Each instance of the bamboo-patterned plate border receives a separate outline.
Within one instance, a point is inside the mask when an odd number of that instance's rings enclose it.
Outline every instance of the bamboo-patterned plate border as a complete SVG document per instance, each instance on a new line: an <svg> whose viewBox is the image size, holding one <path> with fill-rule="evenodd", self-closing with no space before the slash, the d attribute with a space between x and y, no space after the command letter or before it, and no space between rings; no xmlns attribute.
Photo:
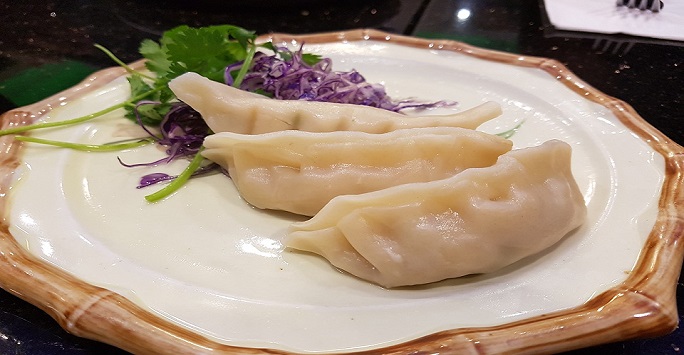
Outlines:
<svg viewBox="0 0 684 355"><path fill-rule="evenodd" d="M684 234L684 198L681 187L684 179L684 149L664 135L638 115L627 103L607 95L585 83L558 61L539 57L518 55L474 47L458 41L423 39L392 34L369 29L303 35L275 34L260 37L262 41L321 43L352 41L381 41L429 50L457 52L485 60L541 69L578 94L609 109L622 123L665 158L665 177L658 205L659 210L655 224L646 241L635 267L625 281L574 308L491 327L462 328L439 332L398 345L359 353L366 354L381 352L387 354L426 353L555 353L605 343L635 338L658 336L671 332L678 324L676 301L676 288L684 253L681 239ZM278 350L237 347L219 343L158 317L116 293L84 282L60 269L41 260L19 245L9 231L7 213L14 171L20 163L21 145L10 136L0 137L0 211L4 219L0 223L0 287L40 308L51 316L67 331L75 335L107 343L136 354L287 354ZM126 73L122 68L108 68L95 73L76 86L34 104L10 111L0 116L2 128L30 123L60 104L105 85Z"/></svg>

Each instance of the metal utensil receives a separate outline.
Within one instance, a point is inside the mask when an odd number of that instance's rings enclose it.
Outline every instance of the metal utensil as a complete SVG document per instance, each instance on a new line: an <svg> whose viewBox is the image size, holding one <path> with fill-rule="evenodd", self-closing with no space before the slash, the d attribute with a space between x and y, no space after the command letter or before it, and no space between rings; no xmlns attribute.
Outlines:
<svg viewBox="0 0 684 355"><path fill-rule="evenodd" d="M616 5L619 6L625 6L629 8L637 8L643 11L649 10L653 12L658 12L662 9L664 5L662 1L656 0L617 0Z"/></svg>

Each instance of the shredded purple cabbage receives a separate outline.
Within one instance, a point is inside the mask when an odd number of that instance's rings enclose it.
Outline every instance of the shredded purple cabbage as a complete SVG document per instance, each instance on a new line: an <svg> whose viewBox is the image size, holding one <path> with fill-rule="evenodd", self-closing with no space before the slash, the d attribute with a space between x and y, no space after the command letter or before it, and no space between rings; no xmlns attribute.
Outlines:
<svg viewBox="0 0 684 355"><path fill-rule="evenodd" d="M180 102L174 104L162 121L160 127L161 138L145 127L138 116L138 122L149 135L155 139L158 144L167 147L166 151L167 157L155 161L135 164L129 164L125 163L119 159L120 163L127 167L152 166L165 163L169 163L174 160L181 158L192 158L198 153L203 143L204 138L210 134L210 130L205 121L198 112L185 103ZM141 188L161 182L175 179L177 177L162 173L153 173L142 176L137 188ZM219 164L212 163L199 169L193 176L201 175L219 169ZM141 101L136 106L136 116L138 106L148 104L158 104L158 102L150 101Z"/></svg>
<svg viewBox="0 0 684 355"><path fill-rule="evenodd" d="M276 99L287 100L300 100L355 104L375 107L397 112L410 108L421 109L455 105L448 101L420 102L411 99L395 101L387 94L383 85L370 83L356 70L346 72L332 71L332 60L328 58L323 58L311 66L303 60L302 46L298 51L292 52L285 48L279 48L280 55L268 55L259 51L255 56L251 67L240 84L240 89L253 92L264 93ZM224 77L226 85L233 85L232 72L240 68L243 63L237 63L226 68Z"/></svg>
<svg viewBox="0 0 684 355"><path fill-rule="evenodd" d="M164 173L150 173L141 177L140 182L137 188L141 188L161 182L165 181L169 181L174 179L177 177Z"/></svg>
<svg viewBox="0 0 684 355"><path fill-rule="evenodd" d="M175 175L171 175L164 173L151 173L141 177L139 184L136 188L141 188L165 181L170 181L178 177ZM212 163L201 167L190 176L195 177L218 171L223 171L227 176L227 174L217 163Z"/></svg>
<svg viewBox="0 0 684 355"><path fill-rule="evenodd" d="M162 137L157 143L168 147L167 151L170 161L179 157L194 156L199 150L202 145L204 138L210 133L210 129L200 114L188 105L183 103L176 103L166 115L160 126Z"/></svg>

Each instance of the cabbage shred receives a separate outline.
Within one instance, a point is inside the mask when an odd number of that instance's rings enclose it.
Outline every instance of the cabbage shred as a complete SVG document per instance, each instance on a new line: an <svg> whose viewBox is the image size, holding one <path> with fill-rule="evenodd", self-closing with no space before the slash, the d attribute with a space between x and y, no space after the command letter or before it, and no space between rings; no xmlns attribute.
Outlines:
<svg viewBox="0 0 684 355"><path fill-rule="evenodd" d="M276 54L270 55L260 52L256 54L250 68L239 87L244 90L265 94L276 99L316 101L362 105L370 106L397 112L409 108L428 108L454 104L443 101L425 103L412 100L395 101L387 94L384 86L376 83L369 83L357 70L345 71L332 71L332 59L316 57L308 60L303 51L303 44L297 51L293 52L286 48L277 48ZM239 63L226 68L225 83L233 86L232 71L244 63Z"/></svg>

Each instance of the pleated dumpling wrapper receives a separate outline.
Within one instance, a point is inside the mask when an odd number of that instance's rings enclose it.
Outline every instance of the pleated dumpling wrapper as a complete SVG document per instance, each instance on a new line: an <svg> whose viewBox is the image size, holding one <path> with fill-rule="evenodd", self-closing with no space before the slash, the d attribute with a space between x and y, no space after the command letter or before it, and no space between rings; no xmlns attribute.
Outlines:
<svg viewBox="0 0 684 355"><path fill-rule="evenodd" d="M493 165L499 156L511 150L512 142L501 137L463 128L438 127L405 129L379 134L349 131L318 133L299 131L284 131L255 135L249 135L225 132L208 136L204 142L203 156L217 163L229 172L231 178L244 200L258 208L282 210L311 217L333 198L340 195L365 193L407 183L439 180L473 167L483 167Z"/></svg>
<svg viewBox="0 0 684 355"><path fill-rule="evenodd" d="M369 106L298 100L275 100L262 95L241 90L211 80L190 71L172 80L168 85L178 98L200 113L213 132L232 132L246 134L256 134L286 130L299 130L312 132L359 131L371 133L383 133L403 128L446 126L475 129L483 123L501 115L501 106L493 102L487 102L468 110L449 115L412 116Z"/></svg>
<svg viewBox="0 0 684 355"><path fill-rule="evenodd" d="M284 242L287 247L321 255L338 268L356 276L388 288L422 284L473 274L493 272L554 245L567 234L581 225L586 217L586 208L583 197L571 172L571 147L563 141L551 140L539 146L514 150L501 156L496 164L489 167L468 169L452 177L432 182L407 184L355 196L348 195L335 198L310 220L293 224Z"/></svg>

